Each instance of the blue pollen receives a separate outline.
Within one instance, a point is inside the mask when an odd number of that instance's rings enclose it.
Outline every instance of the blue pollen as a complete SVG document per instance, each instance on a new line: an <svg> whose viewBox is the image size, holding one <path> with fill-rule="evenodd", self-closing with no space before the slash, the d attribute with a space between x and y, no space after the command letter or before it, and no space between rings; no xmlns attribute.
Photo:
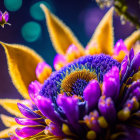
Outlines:
<svg viewBox="0 0 140 140"><path fill-rule="evenodd" d="M120 63L109 56L104 54L99 54L101 55L85 56L80 58L66 66L61 69L61 70L53 72L50 77L46 80L39 94L48 98L51 98L52 100L52 101L56 102L57 95L60 94L62 81L69 75L73 72L76 71L78 71L85 70L96 73L97 79L101 84L103 80L103 75L113 67L111 66L117 66L120 70ZM81 81L80 77L77 81L74 82L72 86L73 90L71 94L83 95L82 94L82 93L85 87L88 83L82 79Z"/></svg>

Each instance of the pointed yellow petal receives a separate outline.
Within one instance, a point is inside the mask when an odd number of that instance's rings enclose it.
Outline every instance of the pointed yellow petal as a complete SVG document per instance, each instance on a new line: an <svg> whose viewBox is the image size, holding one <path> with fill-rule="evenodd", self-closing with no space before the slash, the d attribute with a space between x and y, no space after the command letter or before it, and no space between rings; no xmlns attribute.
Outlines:
<svg viewBox="0 0 140 140"><path fill-rule="evenodd" d="M36 80L35 70L38 63L44 60L32 50L28 48L21 45L12 44L8 44L1 42L0 42L2 45L4 47L7 58L9 70L10 75L15 86L22 95L25 98L29 98L28 91L28 86L32 80L33 81Z"/></svg>
<svg viewBox="0 0 140 140"><path fill-rule="evenodd" d="M136 41L140 40L140 30L138 30L133 33L127 38L126 38L124 42L127 47L128 50L130 50L136 42Z"/></svg>
<svg viewBox="0 0 140 140"><path fill-rule="evenodd" d="M45 13L46 19L47 24L51 39L52 42L54 47L59 54L65 54L66 52L66 51L71 44L73 44L78 47L82 54L84 54L84 50L80 43L79 42L75 37L71 30L60 20L54 15L51 13L50 12L45 5L41 4L41 8L43 9L44 13Z"/></svg>
<svg viewBox="0 0 140 140"><path fill-rule="evenodd" d="M104 53L107 54L112 55L113 51L113 47L114 47L113 45L114 39L113 24L112 26L113 14L114 8L111 8L106 14L101 21L95 31L90 41L89 40L88 46L90 46L94 43L92 42L96 42L97 44L97 46L100 51L100 53Z"/></svg>
<svg viewBox="0 0 140 140"><path fill-rule="evenodd" d="M6 129L2 131L0 131L0 138L8 138L10 136L8 135L12 133L13 135L15 133L15 129L20 125L15 125L17 126L14 126L10 128Z"/></svg>
<svg viewBox="0 0 140 140"><path fill-rule="evenodd" d="M9 112L14 115L18 117L23 117L23 115L21 114L19 109L18 108L17 103L22 103L22 100L17 100L19 99L15 100L17 99L0 99L0 105Z"/></svg>
<svg viewBox="0 0 140 140"><path fill-rule="evenodd" d="M5 126L10 127L18 124L16 122L15 119L15 118L7 116L7 115L2 114L1 117L1 119L2 121Z"/></svg>

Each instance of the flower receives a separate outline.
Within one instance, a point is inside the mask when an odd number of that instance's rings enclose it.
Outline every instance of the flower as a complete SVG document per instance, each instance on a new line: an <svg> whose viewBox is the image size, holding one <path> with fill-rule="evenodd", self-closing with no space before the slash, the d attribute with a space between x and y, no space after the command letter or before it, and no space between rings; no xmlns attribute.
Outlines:
<svg viewBox="0 0 140 140"><path fill-rule="evenodd" d="M139 38L139 31L134 32L124 43L121 39L113 50L113 38L112 17L113 9L109 10L97 28L94 35L85 50L79 43L70 30L43 5L41 6L45 13L47 18L47 23L50 35L55 48L58 54L54 60L54 66L56 70L53 73L51 67L37 54L32 50L21 45L9 44L0 42L4 48L6 53L10 75L15 86L24 98L24 100L6 99L1 99L0 104L8 111L17 117L15 119L1 114L1 118L4 124L9 128L0 132L0 138L7 138L9 133L12 140L27 139L94 139L115 138L128 136L130 131L138 131L139 104L140 97L139 96L140 80L139 61L140 53L134 55L133 49L129 51ZM122 62L124 55L129 53L129 57L126 55ZM107 48L104 42L106 42Z"/></svg>
<svg viewBox="0 0 140 140"><path fill-rule="evenodd" d="M5 24L10 25L12 24L8 23L9 18L9 14L6 10L3 14L0 10L0 24L2 27L3 29Z"/></svg>

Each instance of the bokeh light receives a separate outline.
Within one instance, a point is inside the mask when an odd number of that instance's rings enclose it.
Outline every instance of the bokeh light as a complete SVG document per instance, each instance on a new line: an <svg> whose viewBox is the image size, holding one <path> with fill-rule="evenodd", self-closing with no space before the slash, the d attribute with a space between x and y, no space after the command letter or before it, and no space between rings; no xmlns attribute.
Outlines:
<svg viewBox="0 0 140 140"><path fill-rule="evenodd" d="M39 24L35 22L31 21L29 22L24 24L21 30L22 35L24 39L28 42L33 42L37 40L40 36L42 31L41 32L41 28L40 24Z"/></svg>
<svg viewBox="0 0 140 140"><path fill-rule="evenodd" d="M22 0L4 0L4 4L7 10L12 11L16 11L20 9L22 5Z"/></svg>
<svg viewBox="0 0 140 140"><path fill-rule="evenodd" d="M32 5L30 9L30 14L33 18L37 20L41 20L45 19L44 13L43 12L41 8L40 9L40 4L44 4L45 5L51 10L51 5L47 2L43 1L39 1L41 2L38 2Z"/></svg>

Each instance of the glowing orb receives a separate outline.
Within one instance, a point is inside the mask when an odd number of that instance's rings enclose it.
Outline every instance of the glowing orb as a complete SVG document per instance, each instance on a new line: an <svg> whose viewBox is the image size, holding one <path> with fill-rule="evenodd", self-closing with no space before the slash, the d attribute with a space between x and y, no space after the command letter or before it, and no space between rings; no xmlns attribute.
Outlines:
<svg viewBox="0 0 140 140"><path fill-rule="evenodd" d="M19 10L22 5L22 0L4 0L4 4L7 10L11 11L15 11Z"/></svg>
<svg viewBox="0 0 140 140"><path fill-rule="evenodd" d="M41 33L41 28L40 24L39 24L35 22L31 21L23 25L23 26L21 30L22 35L24 39L28 42L34 42L35 41L40 37Z"/></svg>
<svg viewBox="0 0 140 140"><path fill-rule="evenodd" d="M35 19L38 20L43 20L45 17L43 12L41 8L40 9L40 4L44 4L45 5L51 10L51 8L50 4L44 1L39 1L41 2L38 2L31 6L30 11L31 16Z"/></svg>

